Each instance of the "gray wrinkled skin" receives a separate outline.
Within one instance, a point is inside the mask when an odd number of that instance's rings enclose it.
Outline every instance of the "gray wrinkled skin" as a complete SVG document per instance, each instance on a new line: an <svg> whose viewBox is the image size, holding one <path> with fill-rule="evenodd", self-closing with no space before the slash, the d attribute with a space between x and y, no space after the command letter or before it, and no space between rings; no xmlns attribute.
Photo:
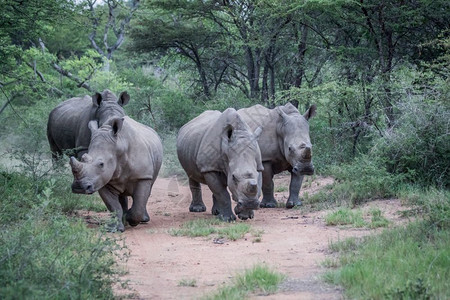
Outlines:
<svg viewBox="0 0 450 300"><path fill-rule="evenodd" d="M225 221L234 221L237 217L232 213L230 195L226 188L230 190L233 199L237 204L234 210L238 217L245 220L254 216L253 210L259 208L259 199L262 180L261 176L262 166L260 152L257 142L257 137L242 120L234 109L230 108L222 113L218 111L206 111L183 126L180 130L177 137L177 152L179 160L189 178L189 183L192 194L192 202L189 209L192 212L202 212L207 209L202 199L200 183L207 184L213 194L213 202L212 213Z"/></svg>
<svg viewBox="0 0 450 300"><path fill-rule="evenodd" d="M88 96L73 98L64 101L51 111L48 119L47 128L47 135L53 158L56 159L67 151L70 155L74 155L79 159L88 149L91 133L88 127L88 123L92 120L96 120L101 127L108 119L116 117L118 118L125 116L123 108L129 101L130 97L127 92L122 92L118 99L110 90L105 90L101 93L95 93L92 97Z"/></svg>
<svg viewBox="0 0 450 300"><path fill-rule="evenodd" d="M310 140L308 120L315 115L316 108L314 104L302 116L299 112L292 104L289 103L284 106L279 106L273 109L268 109L260 105L257 105L239 110L238 113L247 124L253 129L261 126L263 129L258 141L261 151L262 160L264 168L263 175L263 198L260 206L265 207L272 208L277 206L277 202L274 197L274 191L273 176L283 171L288 170L291 174L291 179L289 189L289 197L286 203L286 207L290 208L301 205L299 194L304 175L311 175L315 172L312 162L312 146Z"/></svg>
<svg viewBox="0 0 450 300"><path fill-rule="evenodd" d="M146 205L154 182L161 167L163 152L160 138L154 130L127 117L110 119L98 129L97 121L92 121L88 124L91 131L91 139L88 152L83 155L80 162L72 155L70 162L74 179L71 190L75 193L90 194L98 191L108 210L117 216L116 224L114 224L112 230L124 231L123 218L131 225L135 226L142 222L149 222L149 216L146 209ZM128 196L132 197L133 201L132 206L128 210Z"/></svg>

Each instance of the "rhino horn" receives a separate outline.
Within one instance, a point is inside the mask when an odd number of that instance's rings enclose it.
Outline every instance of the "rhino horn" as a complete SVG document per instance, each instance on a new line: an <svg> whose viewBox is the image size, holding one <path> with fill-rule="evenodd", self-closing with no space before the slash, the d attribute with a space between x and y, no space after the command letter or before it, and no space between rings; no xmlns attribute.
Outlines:
<svg viewBox="0 0 450 300"><path fill-rule="evenodd" d="M259 138L263 130L263 129L260 125L254 132L254 138L257 139Z"/></svg>
<svg viewBox="0 0 450 300"><path fill-rule="evenodd" d="M84 155L83 153L82 159L81 157L82 162L89 163L91 163L93 159L92 158L89 154L85 153Z"/></svg>
<svg viewBox="0 0 450 300"><path fill-rule="evenodd" d="M311 159L312 154L311 147L305 147L303 151L302 156L305 159Z"/></svg>
<svg viewBox="0 0 450 300"><path fill-rule="evenodd" d="M88 127L91 131L91 133L95 132L98 128L98 124L96 120L92 120L88 123Z"/></svg>
<svg viewBox="0 0 450 300"><path fill-rule="evenodd" d="M82 167L82 163L79 162L74 156L70 157L70 163L72 170L72 171L74 174L78 174L81 171Z"/></svg>
<svg viewBox="0 0 450 300"><path fill-rule="evenodd" d="M247 185L246 190L248 194L256 194L257 192L258 187L257 182L254 178L253 180L250 180Z"/></svg>

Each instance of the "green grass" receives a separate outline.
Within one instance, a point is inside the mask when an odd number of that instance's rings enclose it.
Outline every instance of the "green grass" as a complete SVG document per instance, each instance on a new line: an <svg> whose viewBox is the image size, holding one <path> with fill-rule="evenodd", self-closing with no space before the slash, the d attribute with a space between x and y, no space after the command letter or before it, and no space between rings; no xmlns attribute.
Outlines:
<svg viewBox="0 0 450 300"><path fill-rule="evenodd" d="M404 228L399 228L384 232L380 235L365 239L361 242L349 242L334 249L340 252L340 262L341 268L327 273L324 279L334 284L342 285L348 298L359 299L445 299L450 293L450 249L450 235L448 230L431 229L422 222L416 222Z"/></svg>
<svg viewBox="0 0 450 300"><path fill-rule="evenodd" d="M348 208L339 208L338 210L331 213L326 216L325 219L326 224L330 226L339 225L351 225L355 227L363 227L367 225L367 224L364 220L362 215L362 211L358 210L354 211Z"/></svg>
<svg viewBox="0 0 450 300"><path fill-rule="evenodd" d="M22 173L4 171L0 170L0 196L2 203L0 207L0 283L0 299L110 299L114 297L112 286L121 282L122 271L118 268L117 261L126 259L127 253L120 236L107 234L99 230L88 229L83 221L69 216L71 211L85 208L83 201L72 196L71 192L67 193L67 187L60 185L68 179L51 173L41 177L29 176Z"/></svg>
<svg viewBox="0 0 450 300"><path fill-rule="evenodd" d="M183 279L178 282L178 286L195 287L197 286L197 281L194 279Z"/></svg>
<svg viewBox="0 0 450 300"><path fill-rule="evenodd" d="M382 211L377 208L372 208L368 211L371 218L370 222L364 221L363 213L360 209L356 210L352 210L348 208L340 208L335 211L330 213L325 217L325 221L328 226L344 225L348 225L359 228L363 227L376 228L381 227L385 227L389 226L390 222L382 215Z"/></svg>
<svg viewBox="0 0 450 300"><path fill-rule="evenodd" d="M214 294L205 298L209 300L223 300L221 299L230 300L239 300L248 297L250 294L255 293L267 295L277 292L278 286L285 277L284 275L271 270L266 265L256 265L251 269L247 270L242 274L237 275L233 280L232 283L221 288Z"/></svg>
<svg viewBox="0 0 450 300"><path fill-rule="evenodd" d="M226 238L233 241L241 238L250 231L250 225L241 222L231 223L226 223L216 218L210 218L208 219L197 219L189 221L185 223L178 229L170 229L169 232L172 236L178 236L201 237L208 236L214 234L218 235L221 238Z"/></svg>
<svg viewBox="0 0 450 300"><path fill-rule="evenodd" d="M274 191L277 192L284 192L288 191L288 187L284 186L279 186L275 187Z"/></svg>
<svg viewBox="0 0 450 300"><path fill-rule="evenodd" d="M399 191L399 195L404 202L413 206L411 215L418 217L416 221L410 223L406 226L383 231L381 234L359 239L354 238L330 244L330 250L339 254L338 260L328 259L323 265L337 269L327 272L325 279L331 283L340 285L345 288L346 297L352 299L446 299L450 293L450 232L450 191L430 189L423 189L412 186L403 186ZM371 216L371 226L379 226L388 224L378 208L372 208L369 212Z"/></svg>
<svg viewBox="0 0 450 300"><path fill-rule="evenodd" d="M380 209L376 208L371 208L369 212L371 216L371 221L369 225L370 229L371 228L388 227L390 223L382 214L382 212Z"/></svg>

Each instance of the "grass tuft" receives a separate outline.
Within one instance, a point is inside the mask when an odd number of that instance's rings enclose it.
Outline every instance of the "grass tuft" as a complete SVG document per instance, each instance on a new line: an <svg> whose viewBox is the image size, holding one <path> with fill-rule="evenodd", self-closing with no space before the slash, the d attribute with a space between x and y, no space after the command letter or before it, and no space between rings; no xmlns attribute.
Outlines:
<svg viewBox="0 0 450 300"><path fill-rule="evenodd" d="M347 208L339 208L338 210L327 215L325 219L327 225L331 226L336 225L352 225L356 227L363 227L367 225L362 216L362 212L360 210L352 211L351 209Z"/></svg>
<svg viewBox="0 0 450 300"><path fill-rule="evenodd" d="M247 298L249 294L258 292L267 295L275 293L278 288L278 286L285 277L284 275L273 271L264 265L256 265L251 269L247 270L242 274L236 276L231 285L225 286L213 295L205 298L209 300L222 299L229 300Z"/></svg>
<svg viewBox="0 0 450 300"><path fill-rule="evenodd" d="M195 287L197 287L197 281L194 279L183 279L178 282L178 286Z"/></svg>
<svg viewBox="0 0 450 300"><path fill-rule="evenodd" d="M208 236L213 234L217 234L221 238L226 238L233 241L241 238L250 231L250 225L243 223L239 222L233 223L226 223L216 218L211 218L207 219L201 219L191 220L185 223L178 229L170 229L169 232L172 236L182 236L197 237Z"/></svg>

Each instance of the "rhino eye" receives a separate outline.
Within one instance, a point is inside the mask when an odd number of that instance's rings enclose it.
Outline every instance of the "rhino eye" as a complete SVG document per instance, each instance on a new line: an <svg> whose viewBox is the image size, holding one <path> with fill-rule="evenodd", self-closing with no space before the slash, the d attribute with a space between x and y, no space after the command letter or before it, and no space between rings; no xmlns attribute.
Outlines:
<svg viewBox="0 0 450 300"><path fill-rule="evenodd" d="M104 164L102 161L101 164L100 162L98 166L101 168L105 167L104 166Z"/></svg>
<svg viewBox="0 0 450 300"><path fill-rule="evenodd" d="M290 145L288 149L291 153L293 150L292 145L291 147Z"/></svg>
<svg viewBox="0 0 450 300"><path fill-rule="evenodd" d="M232 178L235 184L236 183L237 184L239 180L238 179L235 175L232 175Z"/></svg>

